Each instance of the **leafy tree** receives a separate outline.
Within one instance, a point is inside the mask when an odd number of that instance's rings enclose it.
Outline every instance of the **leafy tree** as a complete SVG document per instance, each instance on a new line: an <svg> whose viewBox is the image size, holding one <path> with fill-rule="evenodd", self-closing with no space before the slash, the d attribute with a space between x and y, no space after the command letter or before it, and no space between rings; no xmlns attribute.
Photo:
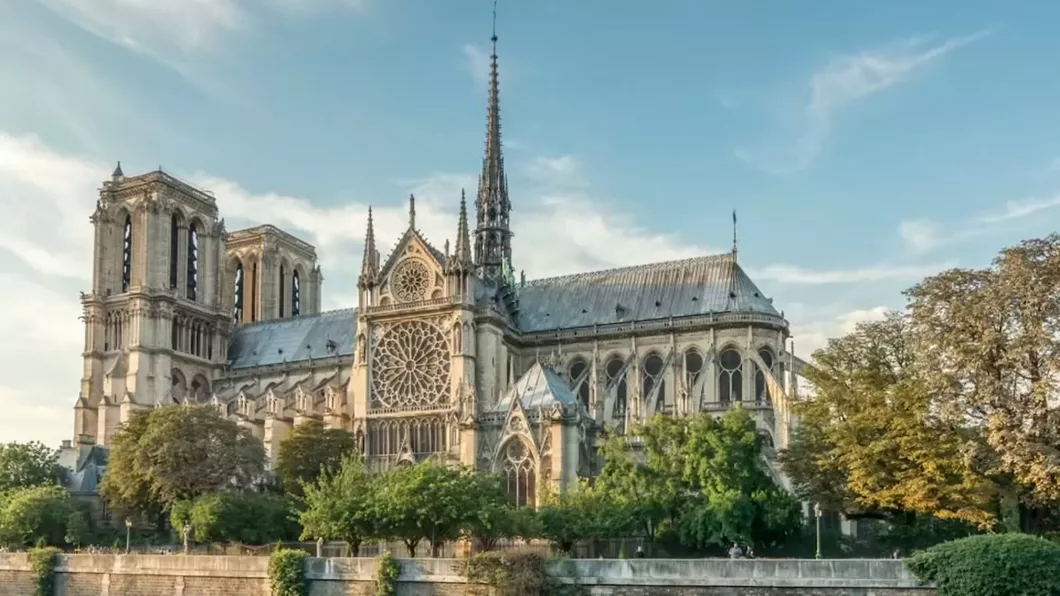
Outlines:
<svg viewBox="0 0 1060 596"><path fill-rule="evenodd" d="M361 458L350 454L343 459L337 472L325 472L313 483L302 484L304 508L299 514L303 539L323 538L329 540L342 540L348 544L354 556L358 556L361 543L365 540L377 536L376 497L379 479L370 475Z"/></svg>
<svg viewBox="0 0 1060 596"><path fill-rule="evenodd" d="M116 433L109 457L108 467L100 488L101 495L114 507L130 512L159 513L170 508L175 501L192 499L211 492L248 487L263 476L264 450L262 443L234 422L226 419L212 406L195 406L173 405L134 413L130 420Z"/></svg>
<svg viewBox="0 0 1060 596"><path fill-rule="evenodd" d="M402 539L413 557L420 540L426 539L434 556L438 556L440 547L445 541L456 539L472 520L477 497L471 492L477 483L472 472L451 468L429 460L414 466L401 466L390 471L381 477L375 511L380 523L378 530L380 536Z"/></svg>
<svg viewBox="0 0 1060 596"><path fill-rule="evenodd" d="M67 518L64 540L69 544L77 548L84 544L91 543L93 536L93 527L91 513L88 507L80 506L76 503L72 503L71 510Z"/></svg>
<svg viewBox="0 0 1060 596"><path fill-rule="evenodd" d="M584 483L561 496L549 495L537 513L541 536L549 540L562 552L571 553L576 542L587 540L593 541L627 536L637 523L637 508L628 506L627 502L616 499L612 494L602 490L597 490Z"/></svg>
<svg viewBox="0 0 1060 596"><path fill-rule="evenodd" d="M23 443L13 442L0 445L0 493L15 489L39 486L58 485L62 482L65 471L58 463L58 452L45 446L38 441Z"/></svg>
<svg viewBox="0 0 1060 596"><path fill-rule="evenodd" d="M521 510L509 504L501 478L494 475L479 474L469 476L467 480L469 494L474 500L467 523L467 534L476 541L481 550L492 550L499 539L519 536L523 529L519 526L524 520Z"/></svg>
<svg viewBox="0 0 1060 596"><path fill-rule="evenodd" d="M1060 596L1060 576L1055 572L1060 565L1060 546L1041 538L1017 534L1001 534L975 536L941 544L915 554L906 561L920 581L935 583L939 596Z"/></svg>
<svg viewBox="0 0 1060 596"><path fill-rule="evenodd" d="M355 435L345 430L328 428L320 421L310 420L296 426L290 437L281 443L281 447L275 471L276 476L286 493L301 496L301 484L315 482L323 472L334 472L339 469L344 457L355 452L357 447Z"/></svg>
<svg viewBox="0 0 1060 596"><path fill-rule="evenodd" d="M204 495L191 502L181 501L172 508L171 519L173 528L183 528L186 523L191 522L196 542L234 542L257 545L271 542L296 539L300 533L291 502L287 498L271 494L223 491Z"/></svg>
<svg viewBox="0 0 1060 596"><path fill-rule="evenodd" d="M68 519L73 509L67 492L60 486L38 486L9 491L0 498L0 544L12 547L22 547L42 542L48 545L62 545L65 539Z"/></svg>

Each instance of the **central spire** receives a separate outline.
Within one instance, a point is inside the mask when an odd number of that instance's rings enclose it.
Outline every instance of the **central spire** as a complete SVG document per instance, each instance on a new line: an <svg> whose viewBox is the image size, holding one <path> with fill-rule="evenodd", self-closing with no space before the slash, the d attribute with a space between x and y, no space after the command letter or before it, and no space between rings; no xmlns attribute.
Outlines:
<svg viewBox="0 0 1060 596"><path fill-rule="evenodd" d="M502 152L500 116L496 23L496 0L494 1L492 45L490 64L486 144L476 203L475 258L476 272L482 279L495 282L498 286L505 283L506 272L511 270L511 232L509 226L510 205Z"/></svg>

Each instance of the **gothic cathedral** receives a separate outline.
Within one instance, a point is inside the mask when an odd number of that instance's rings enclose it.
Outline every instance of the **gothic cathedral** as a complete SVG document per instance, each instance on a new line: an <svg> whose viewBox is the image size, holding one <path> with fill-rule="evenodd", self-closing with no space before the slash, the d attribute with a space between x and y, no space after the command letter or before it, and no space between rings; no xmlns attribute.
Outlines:
<svg viewBox="0 0 1060 596"><path fill-rule="evenodd" d="M790 405L803 364L788 348L788 322L738 265L735 247L731 253L529 281L514 275L509 195L501 143L496 36L490 66L486 146L471 225L466 198L461 196L454 243L439 250L416 229L415 197L410 197L408 227L384 262L378 250L369 209L357 308L320 312L322 277L314 247L270 225L227 233L213 196L160 171L127 178L119 166L103 185L92 221L95 228L93 286L82 298L85 324L84 374L75 408L75 442L82 455L107 447L118 427L135 410L175 403L212 404L263 441L271 464L294 427L312 418L354 432L371 467L381 470L433 457L506 476L513 501L533 505L546 485L561 492L601 469L595 446L602 431L619 433L657 414L672 416L722 412L737 404L752 411L769 446L784 447L793 423ZM76 475L84 485L85 469L80 465Z"/></svg>

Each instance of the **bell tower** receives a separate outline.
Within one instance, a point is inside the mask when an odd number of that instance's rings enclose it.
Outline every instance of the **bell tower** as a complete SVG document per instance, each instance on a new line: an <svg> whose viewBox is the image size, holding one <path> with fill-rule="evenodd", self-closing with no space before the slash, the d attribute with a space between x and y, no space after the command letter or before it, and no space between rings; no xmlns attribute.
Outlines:
<svg viewBox="0 0 1060 596"><path fill-rule="evenodd" d="M224 259L225 231L213 196L180 181L161 170L126 178L120 163L100 191L95 211L90 219L95 230L91 292L81 294L85 328L84 370L75 412L75 440L82 444L107 444L116 429L134 410L166 403L209 400L213 381L225 358L232 318L222 310L220 265Z"/></svg>

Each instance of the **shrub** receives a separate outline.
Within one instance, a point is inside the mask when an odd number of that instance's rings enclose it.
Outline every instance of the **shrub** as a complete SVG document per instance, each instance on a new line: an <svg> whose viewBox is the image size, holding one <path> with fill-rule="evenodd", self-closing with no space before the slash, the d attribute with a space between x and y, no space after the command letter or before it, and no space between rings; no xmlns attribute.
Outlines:
<svg viewBox="0 0 1060 596"><path fill-rule="evenodd" d="M563 584L550 575L548 571L548 559L539 553L517 551L505 553L490 551L473 556L467 563L466 573L468 581L489 586L495 596L545 596L572 595L580 593L580 586Z"/></svg>
<svg viewBox="0 0 1060 596"><path fill-rule="evenodd" d="M376 589L376 596L395 596L397 592L397 580L400 574L400 566L394 559L390 551L386 551L377 558Z"/></svg>
<svg viewBox="0 0 1060 596"><path fill-rule="evenodd" d="M29 556L29 561L35 576L36 592L36 596L53 596L55 589L55 578L54 571L56 556L61 553L59 548L39 546L30 551Z"/></svg>
<svg viewBox="0 0 1060 596"><path fill-rule="evenodd" d="M974 536L944 543L916 553L906 561L908 566L921 581L935 583L938 596L1060 596L1060 575L1056 571L1060 566L1060 546L1041 538L1022 534L999 534Z"/></svg>
<svg viewBox="0 0 1060 596"><path fill-rule="evenodd" d="M306 591L304 559L308 556L303 550L277 548L270 556L268 571L272 596L305 596Z"/></svg>

